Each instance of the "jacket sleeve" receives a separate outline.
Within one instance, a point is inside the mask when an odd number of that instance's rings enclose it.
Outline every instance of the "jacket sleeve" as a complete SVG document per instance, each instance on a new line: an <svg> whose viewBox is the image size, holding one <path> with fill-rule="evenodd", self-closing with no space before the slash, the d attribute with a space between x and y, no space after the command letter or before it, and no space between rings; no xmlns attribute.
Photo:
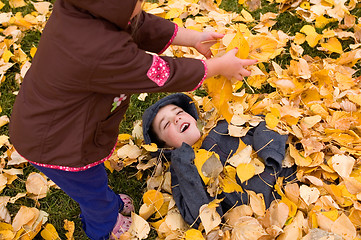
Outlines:
<svg viewBox="0 0 361 240"><path fill-rule="evenodd" d="M151 52L155 53L160 54L172 43L178 31L178 26L172 22L163 18L142 11L138 18L134 18L130 25L130 31L134 40L140 49Z"/></svg>
<svg viewBox="0 0 361 240"><path fill-rule="evenodd" d="M192 163L195 157L192 147L184 143L181 147L173 151L171 157L171 170L172 190L172 194L178 208L185 221L196 228L200 225L199 210L202 205L207 204L213 200L207 193L204 185L200 176L199 175L195 165Z"/></svg>
<svg viewBox="0 0 361 240"><path fill-rule="evenodd" d="M254 129L253 136L253 147L255 151L257 151L258 156L262 158L267 166L272 166L276 172L280 171L282 167L282 161L284 160L286 149L286 142L289 136L285 135L282 135L274 131L267 128L264 120Z"/></svg>
<svg viewBox="0 0 361 240"><path fill-rule="evenodd" d="M206 77L206 66L204 61L190 58L181 58L161 57L156 55L152 55L139 48L130 35L123 31L115 33L120 35L113 38L117 40L108 45L108 49L104 51L109 53L99 59L99 61L92 72L89 79L89 90L96 92L101 92L111 94L116 94L123 93L127 94L147 92L172 92L191 91L197 88Z"/></svg>

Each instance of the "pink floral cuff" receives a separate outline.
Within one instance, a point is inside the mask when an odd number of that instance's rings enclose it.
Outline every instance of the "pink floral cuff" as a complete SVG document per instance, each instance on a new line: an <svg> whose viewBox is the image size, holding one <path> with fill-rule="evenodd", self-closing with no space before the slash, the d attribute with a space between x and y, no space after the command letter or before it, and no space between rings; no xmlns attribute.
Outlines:
<svg viewBox="0 0 361 240"><path fill-rule="evenodd" d="M153 62L147 73L148 78L152 80L154 82L159 86L163 86L168 79L170 75L170 68L168 63L160 57L155 55L153 55Z"/></svg>

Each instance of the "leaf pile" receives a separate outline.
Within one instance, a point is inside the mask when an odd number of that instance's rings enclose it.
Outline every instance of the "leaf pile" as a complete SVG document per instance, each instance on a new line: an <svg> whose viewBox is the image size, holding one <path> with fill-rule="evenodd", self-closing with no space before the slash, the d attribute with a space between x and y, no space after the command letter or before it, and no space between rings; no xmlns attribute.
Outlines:
<svg viewBox="0 0 361 240"><path fill-rule="evenodd" d="M282 199L274 202L266 211L262 195L249 191L250 204L234 208L221 217L215 210L221 199L202 206L199 216L203 225L195 230L184 222L172 199L169 168L169 163L149 156L149 152L158 150L155 145L143 145L140 121L135 124L133 135L120 134L116 151L106 165L110 170L120 171L123 167L136 165L139 180L148 169L154 170L152 176L147 179L147 186L139 214L132 214L133 222L130 231L120 239L146 239L151 228L157 231L159 239L293 239L360 239L361 215L361 179L360 175L361 137L361 99L360 86L361 32L360 5L357 0L271 0L265 4L274 4L279 7L279 12L256 13L262 2L255 0L239 1L240 13L228 12L219 8L221 0L162 0L157 3L144 3L144 10L170 20L183 27L201 31L217 31L226 35L212 47L213 55L217 57L238 46L238 57L258 59L258 64L250 68L253 74L242 82L232 82L220 75L207 80L204 85L208 95L204 97L192 96L200 107L203 136L221 119L229 121L229 134L239 138L262 120L256 115L263 115L268 127L283 134L289 134L289 145L285 165L297 164L297 177L302 183L283 185L280 178L276 187ZM0 12L0 77L1 83L7 80L5 76L11 69L18 68L15 79L20 84L36 51L36 45L28 51L22 50L21 41L29 31L42 31L51 10L51 3L17 0L9 0L10 7L14 12ZM46 225L48 214L35 208L23 206L11 217L6 206L25 196L36 200L44 197L54 184L41 174L32 173L26 181L26 188L15 197L0 196L0 239L33 239L41 230L41 236L46 239L55 239L59 237L51 223ZM243 182L263 171L263 163L249 146L241 144L227 166L220 166L216 153L198 150L198 145L194 146L197 156L195 163L210 192L215 195L218 191L243 191L235 182L236 174ZM2 191L21 175L25 160L15 152L7 136L3 135L0 139L1 146L7 149L1 157L0 187ZM279 30L278 20L287 11L298 17L303 25L294 31L286 32ZM169 56L203 58L194 49L172 45L164 54ZM15 10L30 3L37 10L25 15ZM65 220L64 229L68 230L67 239L73 239L74 223ZM0 116L0 127L9 123L8 116ZM265 94L260 92L270 86L272 90ZM5 6L0 0L0 9ZM351 13L357 11L358 17Z"/></svg>

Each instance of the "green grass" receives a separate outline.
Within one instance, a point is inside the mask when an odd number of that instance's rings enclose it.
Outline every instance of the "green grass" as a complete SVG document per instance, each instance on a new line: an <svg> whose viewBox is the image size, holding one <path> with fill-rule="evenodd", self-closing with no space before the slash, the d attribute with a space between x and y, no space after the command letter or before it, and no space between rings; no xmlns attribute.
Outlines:
<svg viewBox="0 0 361 240"><path fill-rule="evenodd" d="M64 218L75 222L76 227L74 235L75 239L88 239L81 228L81 223L79 218L80 210L77 204L61 190L56 189L52 189L49 193L46 198L41 199L37 202L28 198L24 198L20 199L13 204L8 204L7 206L13 217L22 205L29 206L36 206L49 214L49 218L48 222L53 224L57 230L61 238L65 240L65 231L63 228ZM109 185L117 193L126 193L133 197L137 211L141 205L142 197L146 182L137 180L135 176L136 170L132 167L128 167L119 172L109 173ZM137 100L138 94L131 96L131 103L120 126L120 133L131 133L133 129L133 123L141 118L143 112L147 107L166 95L165 93L158 94L149 94L145 101ZM16 63L6 74L6 80L0 86L1 97L0 98L0 105L2 109L2 115L6 115L10 117L12 108L15 98L13 92L18 90L19 87L15 80L15 74L19 72L20 66ZM279 14L273 29L281 30L290 35L293 35L301 29L306 23L293 13L288 11ZM19 192L24 192L25 188L25 181L29 173L36 171L33 167L28 165L24 169L24 175L21 176L9 186L4 189L1 195L14 196ZM37 31L27 31L21 43L21 47L28 55L31 47L38 45L41 33ZM255 19L259 19L261 13L273 12L278 14L279 10L278 5L269 3L265 0L262 0L261 5L263 7L251 13ZM221 6L224 10L231 11L240 12L242 9L237 0L223 0ZM325 53L309 47L306 42L302 46L305 51L305 55L337 58L339 55L326 55ZM8 1L4 1L5 7L0 11L5 12L12 11L14 12L21 11L24 15L34 10L31 4L25 7L13 10L9 6ZM274 60L282 66L287 66L291 60L290 54L287 51ZM361 18L361 5L359 4L351 13ZM8 127L7 125L0 128L0 135L8 135ZM355 44L353 40L341 41L345 50L349 44ZM264 92L269 92L273 90L268 84L259 91ZM206 92L203 90L196 90L197 96L205 96ZM157 234L153 231L148 239L155 239ZM361 67L359 62L354 68L360 70ZM0 153L4 152L7 149L3 147ZM360 76L361 72L359 71L355 75ZM42 239L39 235L34 239ZM329 25L325 27L333 27L333 25Z"/></svg>

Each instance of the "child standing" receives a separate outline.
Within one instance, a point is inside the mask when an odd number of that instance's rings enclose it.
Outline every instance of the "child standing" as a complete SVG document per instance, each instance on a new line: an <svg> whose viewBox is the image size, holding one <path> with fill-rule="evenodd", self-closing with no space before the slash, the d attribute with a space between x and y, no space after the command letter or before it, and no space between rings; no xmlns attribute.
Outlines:
<svg viewBox="0 0 361 240"><path fill-rule="evenodd" d="M190 97L181 93L166 96L148 108L143 115L143 130L144 140L147 145L154 141L160 147L174 148L173 150L161 149L158 153L170 160L171 164L170 169L171 175L172 195L181 214L187 223L197 228L200 222L199 217L199 210L202 205L207 204L215 199L209 195L196 167L193 162L195 156L193 148L191 146L199 140L201 136L200 132L197 127L198 114L195 105ZM252 146L259 156L264 160L265 168L263 172L242 183L237 179L238 184L245 190L251 190L257 193L262 193L264 198L267 209L273 200L280 197L275 191L274 186L278 177L285 177L287 183L295 179L296 166L289 168L282 167L282 162L285 156L287 135L281 135L274 131L267 129L264 121L257 126L248 131L246 136L241 138L244 143ZM217 124L203 140L201 148L218 154L223 166L225 165L227 160L236 152L240 142L240 138L230 136L228 133L228 124L225 120L221 120ZM221 217L227 211L234 206L249 203L247 191L244 192L222 193L217 196L218 200L224 198L217 210Z"/></svg>
<svg viewBox="0 0 361 240"><path fill-rule="evenodd" d="M176 59L147 54L147 52L160 53L172 44L194 47L207 58L211 58L210 41L222 38L222 34L207 32L202 33L178 27L170 21L148 14L141 10L141 0L109 0L105 1L85 0L57 0L54 4L53 11L45 27L31 67L25 77L13 108L10 126L10 138L17 151L32 164L50 178L80 205L83 228L90 239L107 239L111 232L117 237L128 229L132 219L126 216L134 209L129 196L115 194L107 185L108 181L103 163L113 153L117 139L119 124L129 104L130 95L134 93L190 91L200 86L205 78L220 74L238 79L251 74L242 67L255 63L255 60L242 60L235 57L236 49L219 58L201 60L182 58Z"/></svg>

